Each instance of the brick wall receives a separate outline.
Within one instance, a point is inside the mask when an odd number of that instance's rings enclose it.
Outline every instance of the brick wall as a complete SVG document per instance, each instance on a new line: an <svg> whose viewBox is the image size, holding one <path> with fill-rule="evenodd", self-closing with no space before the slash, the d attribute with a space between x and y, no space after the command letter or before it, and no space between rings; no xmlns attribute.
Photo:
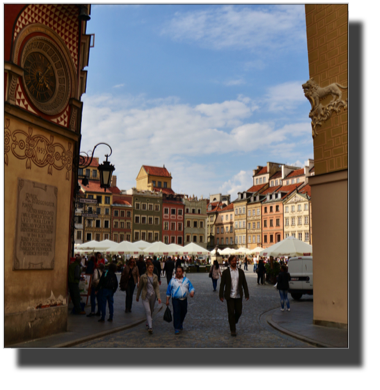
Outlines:
<svg viewBox="0 0 380 390"><path fill-rule="evenodd" d="M307 32L307 38L309 62L309 74L319 86L324 87L336 82L344 86L348 86L348 4L342 4L324 5L308 4L305 5ZM314 138L315 175L348 169L348 111L341 109L340 113L333 113L331 117L320 126L316 126L318 134ZM342 99L347 100L348 89L343 89ZM328 103L327 97L323 104Z"/></svg>

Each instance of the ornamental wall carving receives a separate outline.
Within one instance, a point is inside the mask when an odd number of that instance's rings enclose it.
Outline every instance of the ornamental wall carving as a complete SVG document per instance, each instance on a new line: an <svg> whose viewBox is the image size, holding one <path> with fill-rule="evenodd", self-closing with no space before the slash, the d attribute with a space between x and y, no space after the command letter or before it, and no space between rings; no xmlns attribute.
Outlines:
<svg viewBox="0 0 380 390"><path fill-rule="evenodd" d="M317 134L317 125L321 126L323 122L330 118L333 112L339 113L342 107L345 111L347 108L348 98L344 102L342 99L342 93L341 89L345 89L349 88L336 83L333 83L325 87L321 87L315 82L313 78L310 78L307 82L302 85L305 96L309 101L311 105L311 110L309 114L312 121L312 137L314 138ZM321 101L327 97L331 97L333 98L327 105L323 105Z"/></svg>
<svg viewBox="0 0 380 390"><path fill-rule="evenodd" d="M26 169L31 169L33 164L40 168L48 167L48 174L53 175L53 168L57 170L66 170L66 180L70 180L70 173L72 169L72 164L73 156L72 145L70 142L67 149L61 144L54 141L54 136L50 135L50 139L40 134L33 135L33 128L29 127L28 132L18 129L12 131L10 128L10 119L5 117L4 151L5 155L4 162L8 166L9 162L8 153L12 153L17 159L22 160L26 159Z"/></svg>

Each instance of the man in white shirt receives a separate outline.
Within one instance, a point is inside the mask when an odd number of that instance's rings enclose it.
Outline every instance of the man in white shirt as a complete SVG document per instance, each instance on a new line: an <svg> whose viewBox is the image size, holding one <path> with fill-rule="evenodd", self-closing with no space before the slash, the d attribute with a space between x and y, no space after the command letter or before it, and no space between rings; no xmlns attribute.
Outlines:
<svg viewBox="0 0 380 390"><path fill-rule="evenodd" d="M220 299L223 303L225 298L227 303L229 325L230 325L231 336L236 336L236 325L242 313L242 306L243 288L246 301L249 299L249 293L244 271L236 267L237 261L235 256L230 256L229 261L230 267L223 271L221 281L219 293Z"/></svg>

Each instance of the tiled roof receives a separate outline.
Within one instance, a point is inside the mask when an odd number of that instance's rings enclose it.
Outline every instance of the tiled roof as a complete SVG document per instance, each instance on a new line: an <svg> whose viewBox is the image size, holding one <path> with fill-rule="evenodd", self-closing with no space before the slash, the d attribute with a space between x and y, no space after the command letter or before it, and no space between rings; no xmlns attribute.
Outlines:
<svg viewBox="0 0 380 390"><path fill-rule="evenodd" d="M104 194L104 193L108 194L112 194L112 192L108 189L107 188L105 192L104 189L100 187L100 181L96 181L90 180L89 181L87 186L82 186L84 185L80 183L81 187L83 188L85 192L98 192Z"/></svg>
<svg viewBox="0 0 380 390"><path fill-rule="evenodd" d="M89 166L90 167L98 167L99 165L99 158L95 157L94 157ZM85 158L83 165L87 165L87 164L90 160L90 158ZM81 166L80 167L81 169Z"/></svg>
<svg viewBox="0 0 380 390"><path fill-rule="evenodd" d="M295 177L304 175L304 169L302 168L303 169L299 169L292 172L285 178L287 179L293 177Z"/></svg>
<svg viewBox="0 0 380 390"><path fill-rule="evenodd" d="M266 166L262 168L255 176L261 175L267 173L267 168Z"/></svg>
<svg viewBox="0 0 380 390"><path fill-rule="evenodd" d="M261 193L261 195L265 195L274 193L277 190L281 188L281 185L279 186L270 187Z"/></svg>
<svg viewBox="0 0 380 390"><path fill-rule="evenodd" d="M131 206L131 205L128 201L121 199L113 199L113 205L124 205Z"/></svg>
<svg viewBox="0 0 380 390"><path fill-rule="evenodd" d="M153 190L157 192L161 192L159 191L162 190L162 193L167 194L175 194L175 193L172 189L168 188L157 187L153 187Z"/></svg>
<svg viewBox="0 0 380 390"><path fill-rule="evenodd" d="M209 213L213 212L218 211L218 209L219 205L223 202L211 202L213 203L209 203L207 207L207 212ZM211 204L211 210L208 209Z"/></svg>
<svg viewBox="0 0 380 390"><path fill-rule="evenodd" d="M309 184L306 185L299 190L299 193L307 194L310 198L311 196L311 188Z"/></svg>
<svg viewBox="0 0 380 390"><path fill-rule="evenodd" d="M219 212L229 211L234 209L234 207L233 203L231 203L227 206L223 207L219 206L218 209L219 210L221 211Z"/></svg>
<svg viewBox="0 0 380 390"><path fill-rule="evenodd" d="M109 190L114 194L120 194L121 191L120 190L117 186L113 187L110 187Z"/></svg>
<svg viewBox="0 0 380 390"><path fill-rule="evenodd" d="M254 193L255 193L265 186L268 183L263 183L265 184L255 185L251 187L251 188L247 190L247 192Z"/></svg>
<svg viewBox="0 0 380 390"><path fill-rule="evenodd" d="M283 172L280 171L276 172L272 177L271 176L269 180L280 178L281 178L282 174L282 173Z"/></svg>
<svg viewBox="0 0 380 390"><path fill-rule="evenodd" d="M283 199L289 195L291 193L298 187L302 185L304 183L297 183L299 184L295 184L286 186L282 186L278 191L278 192L282 192L287 193L280 199Z"/></svg>
<svg viewBox="0 0 380 390"><path fill-rule="evenodd" d="M171 177L171 176L165 167L158 167L143 165L143 167L148 174L151 175L165 177Z"/></svg>
<svg viewBox="0 0 380 390"><path fill-rule="evenodd" d="M314 172L314 166L308 171L310 172Z"/></svg>

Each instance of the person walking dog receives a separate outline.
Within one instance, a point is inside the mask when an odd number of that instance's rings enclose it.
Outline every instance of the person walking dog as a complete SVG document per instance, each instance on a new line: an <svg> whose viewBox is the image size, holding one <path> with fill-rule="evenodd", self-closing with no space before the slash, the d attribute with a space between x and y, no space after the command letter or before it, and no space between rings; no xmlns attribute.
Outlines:
<svg viewBox="0 0 380 390"><path fill-rule="evenodd" d="M242 313L242 306L243 288L246 301L249 299L249 293L244 271L236 267L237 260L235 256L231 256L229 259L230 268L223 271L221 281L219 293L219 297L222 303L226 298L228 313L228 319L230 327L231 336L236 336L236 326Z"/></svg>

